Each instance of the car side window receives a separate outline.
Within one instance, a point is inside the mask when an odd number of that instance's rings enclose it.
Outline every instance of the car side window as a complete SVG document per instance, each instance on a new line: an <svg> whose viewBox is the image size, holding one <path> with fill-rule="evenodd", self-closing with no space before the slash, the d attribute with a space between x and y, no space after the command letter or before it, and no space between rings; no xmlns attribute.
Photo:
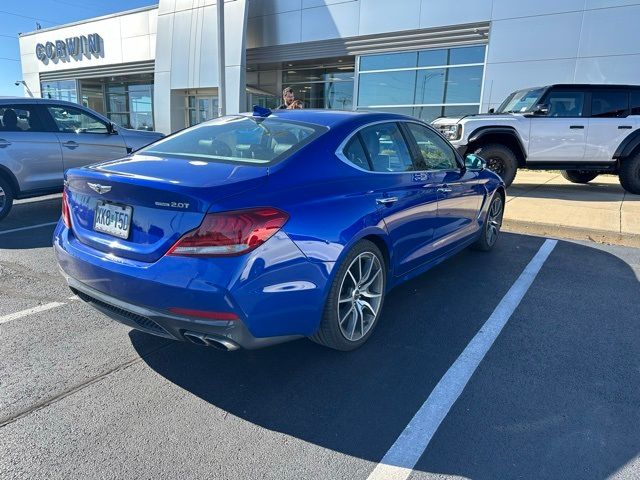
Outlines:
<svg viewBox="0 0 640 480"><path fill-rule="evenodd" d="M403 172L415 170L408 147L400 130L398 125L394 122L377 124L363 128L359 133L360 137L365 148L373 171L380 172Z"/></svg>
<svg viewBox="0 0 640 480"><path fill-rule="evenodd" d="M545 102L549 107L548 117L582 117L584 110L584 103L585 93L576 91L564 91L559 90L550 92Z"/></svg>
<svg viewBox="0 0 640 480"><path fill-rule="evenodd" d="M630 114L633 115L640 115L640 91L634 90L632 90L630 94Z"/></svg>
<svg viewBox="0 0 640 480"><path fill-rule="evenodd" d="M9 132L40 132L44 131L40 118L37 113L35 105L2 105L0 108L0 131Z"/></svg>
<svg viewBox="0 0 640 480"><path fill-rule="evenodd" d="M622 91L595 91L592 93L591 112L591 116L598 118L609 118L624 117L628 115L629 103L629 96L628 92Z"/></svg>
<svg viewBox="0 0 640 480"><path fill-rule="evenodd" d="M359 133L354 135L343 150L343 154L346 159L353 164L360 168L367 170L371 170L371 167L361 141Z"/></svg>
<svg viewBox="0 0 640 480"><path fill-rule="evenodd" d="M60 105L58 106L46 106L52 117L59 132L64 133L92 133L107 134L109 131L106 123L82 110L77 108Z"/></svg>
<svg viewBox="0 0 640 480"><path fill-rule="evenodd" d="M453 148L435 132L425 126L414 123L407 123L406 125L417 143L418 151L421 157L419 160L419 167L429 170L454 170L459 168Z"/></svg>

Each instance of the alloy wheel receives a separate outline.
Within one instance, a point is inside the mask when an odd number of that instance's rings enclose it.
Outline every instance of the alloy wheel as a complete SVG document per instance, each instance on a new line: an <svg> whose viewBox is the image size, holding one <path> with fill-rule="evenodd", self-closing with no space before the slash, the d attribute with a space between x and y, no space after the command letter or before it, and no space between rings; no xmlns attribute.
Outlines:
<svg viewBox="0 0 640 480"><path fill-rule="evenodd" d="M4 208L6 200L6 195L4 190L0 185L0 211Z"/></svg>
<svg viewBox="0 0 640 480"><path fill-rule="evenodd" d="M503 211L503 202L500 196L495 197L489 209L488 220L487 218L488 223L486 231L486 238L488 245L492 246L497 239L501 227Z"/></svg>
<svg viewBox="0 0 640 480"><path fill-rule="evenodd" d="M381 305L384 285L383 268L379 259L376 255L370 252L363 252L354 259L347 269L341 283L337 308L339 326L342 334L347 340L355 342L361 339L370 331L376 320Z"/></svg>

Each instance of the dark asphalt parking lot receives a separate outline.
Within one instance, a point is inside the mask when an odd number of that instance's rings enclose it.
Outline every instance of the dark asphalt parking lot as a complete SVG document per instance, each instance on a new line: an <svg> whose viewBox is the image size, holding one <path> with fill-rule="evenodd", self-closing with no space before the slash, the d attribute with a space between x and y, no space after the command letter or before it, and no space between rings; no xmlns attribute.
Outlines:
<svg viewBox="0 0 640 480"><path fill-rule="evenodd" d="M363 348L349 354L331 351L304 340L257 351L224 352L149 336L113 322L73 298L58 273L50 247L53 225L22 229L57 220L59 197L19 204L0 226L0 479L68 478L367 479L445 374L489 318L546 239L505 233L493 253L466 252L391 292L375 334ZM640 478L640 249L559 241L506 325L434 435L408 478L539 479ZM35 308L43 310L16 317L16 313Z"/></svg>

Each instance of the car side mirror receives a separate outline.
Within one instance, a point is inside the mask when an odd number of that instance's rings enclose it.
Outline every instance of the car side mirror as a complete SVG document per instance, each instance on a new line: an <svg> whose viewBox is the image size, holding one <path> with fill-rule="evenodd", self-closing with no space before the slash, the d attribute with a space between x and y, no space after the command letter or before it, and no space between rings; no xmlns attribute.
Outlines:
<svg viewBox="0 0 640 480"><path fill-rule="evenodd" d="M490 108L488 111L489 114L494 114L495 112L495 108Z"/></svg>
<svg viewBox="0 0 640 480"><path fill-rule="evenodd" d="M110 122L107 125L107 130L108 134L118 134L117 127L116 123Z"/></svg>
<svg viewBox="0 0 640 480"><path fill-rule="evenodd" d="M544 104L542 104L536 106L533 111L533 114L537 116L545 116L549 114L549 106Z"/></svg>
<svg viewBox="0 0 640 480"><path fill-rule="evenodd" d="M469 170L476 171L480 171L486 169L486 162L483 158L478 156L474 154L468 154L465 158L465 168Z"/></svg>

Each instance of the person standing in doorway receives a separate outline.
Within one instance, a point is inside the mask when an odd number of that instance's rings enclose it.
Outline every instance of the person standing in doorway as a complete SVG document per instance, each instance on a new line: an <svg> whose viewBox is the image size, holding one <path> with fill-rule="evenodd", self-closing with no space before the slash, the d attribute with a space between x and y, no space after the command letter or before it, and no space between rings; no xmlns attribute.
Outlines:
<svg viewBox="0 0 640 480"><path fill-rule="evenodd" d="M289 109L290 105L292 105L295 100L295 95L293 90L291 87L287 87L283 89L282 96L283 103L276 108L279 109Z"/></svg>

